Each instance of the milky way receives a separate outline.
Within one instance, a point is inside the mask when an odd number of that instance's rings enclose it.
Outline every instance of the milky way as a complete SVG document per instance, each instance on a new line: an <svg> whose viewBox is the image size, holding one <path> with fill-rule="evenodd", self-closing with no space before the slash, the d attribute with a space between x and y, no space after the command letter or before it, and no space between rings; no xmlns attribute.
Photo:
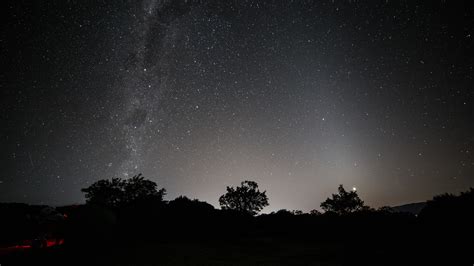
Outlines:
<svg viewBox="0 0 474 266"><path fill-rule="evenodd" d="M246 179L256 181L269 195L270 205L265 211L281 209L314 209L342 183L348 188L356 187L359 194L371 206L393 205L425 200L439 193L462 191L474 185L473 76L473 13L461 4L443 2L422 4L403 1L364 2L359 1L155 1L150 0L95 3L52 1L41 3L1 3L8 14L1 32L2 63L1 86L1 147L0 200L59 205L84 202L80 189L101 178L125 177L141 173L168 190L167 199L182 195L207 201L217 206L217 200L228 185L235 185Z"/></svg>

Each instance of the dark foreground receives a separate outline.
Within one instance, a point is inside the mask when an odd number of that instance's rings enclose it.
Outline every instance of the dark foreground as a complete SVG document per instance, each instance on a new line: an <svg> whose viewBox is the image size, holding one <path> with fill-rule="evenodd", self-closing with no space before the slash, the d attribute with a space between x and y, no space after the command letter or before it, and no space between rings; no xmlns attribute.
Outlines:
<svg viewBox="0 0 474 266"><path fill-rule="evenodd" d="M376 242L369 243L354 239L354 243L343 243L336 241L319 242L315 241L308 242L285 239L258 238L260 239L242 239L238 241L224 243L214 242L197 242L139 243L129 243L113 248L106 246L100 249L78 248L71 248L66 245L43 250L31 250L15 253L2 258L2 265L122 265L473 265L467 260L463 260L454 253L448 255L447 251L431 251L415 243L395 243L391 244Z"/></svg>
<svg viewBox="0 0 474 266"><path fill-rule="evenodd" d="M58 208L56 213L47 209L21 205L4 204L2 212L4 219L0 220L0 256L0 265L225 265L474 265L474 189L458 197L447 195L436 198L428 203L418 215L396 212L389 209L368 209L344 215L332 213L318 213L306 214L282 210L278 212L256 216L230 211L217 210L208 204L183 198L166 203L139 203L115 209L92 205L83 205ZM19 240L38 236L61 241L47 243L41 247L33 245L16 245L11 248Z"/></svg>
<svg viewBox="0 0 474 266"><path fill-rule="evenodd" d="M248 233L237 228L235 233L223 232L209 235L203 231L191 233L189 228L175 234L171 231L148 237L134 237L129 235L92 238L83 239L79 242L67 241L62 245L38 249L28 249L18 250L0 257L1 266L12 265L473 265L472 239L467 233L464 237L461 231L455 230L448 234L442 227L420 228L415 223L404 221L397 225L391 223L391 228L384 227L383 221L379 221L381 226L368 222L368 226L349 220L344 228L340 222L331 221L335 225L322 229L308 230L309 222L307 224L302 216L300 221L285 223L290 227L276 228L270 223L268 227L261 228L257 225L251 226L247 224L242 228L248 228ZM302 221L302 225L299 229L292 226ZM278 220L278 227L284 225ZM239 222L228 225L238 226ZM144 233L137 230L137 235ZM324 224L316 223L319 227Z"/></svg>

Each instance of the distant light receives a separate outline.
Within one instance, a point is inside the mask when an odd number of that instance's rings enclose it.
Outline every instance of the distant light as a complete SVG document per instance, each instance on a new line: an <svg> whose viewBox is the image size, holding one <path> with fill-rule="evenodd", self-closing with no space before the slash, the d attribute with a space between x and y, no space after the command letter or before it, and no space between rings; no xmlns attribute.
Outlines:
<svg viewBox="0 0 474 266"><path fill-rule="evenodd" d="M357 191L357 188L356 187L352 187L352 191L355 191L353 192Z"/></svg>

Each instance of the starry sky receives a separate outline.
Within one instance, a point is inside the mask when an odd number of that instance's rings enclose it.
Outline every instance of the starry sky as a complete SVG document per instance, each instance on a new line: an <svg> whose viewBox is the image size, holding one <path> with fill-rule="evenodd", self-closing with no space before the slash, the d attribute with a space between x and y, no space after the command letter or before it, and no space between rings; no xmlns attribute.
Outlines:
<svg viewBox="0 0 474 266"><path fill-rule="evenodd" d="M347 188L355 187L367 204L374 207L424 201L439 193L463 191L474 185L474 129L473 52L474 16L466 1L276 1L2 1L0 100L1 136L0 201L60 205L85 202L80 189L99 179L130 176L140 173L168 190L167 200L182 195L206 201L216 206L227 185L238 185L242 180L255 180L270 198L266 212L284 208L308 211L315 208L342 184Z"/></svg>

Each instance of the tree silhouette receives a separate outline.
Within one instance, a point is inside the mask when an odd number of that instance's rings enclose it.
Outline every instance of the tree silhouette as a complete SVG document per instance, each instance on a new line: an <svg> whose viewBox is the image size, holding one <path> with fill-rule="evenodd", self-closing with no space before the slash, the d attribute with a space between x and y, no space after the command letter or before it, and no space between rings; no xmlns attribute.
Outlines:
<svg viewBox="0 0 474 266"><path fill-rule="evenodd" d="M365 209L364 203L359 197L356 191L349 191L349 192L344 189L343 185L339 185L338 190L338 194L332 194L332 198L327 199L320 205L323 210L327 212L333 212L339 214L345 214Z"/></svg>
<svg viewBox="0 0 474 266"><path fill-rule="evenodd" d="M474 220L474 213L473 209L474 205L474 189L470 188L467 192L463 192L459 195L449 194L448 193L435 196L432 200L427 201L426 205L420 212L419 216L423 219L428 219L437 220L446 219L450 220L461 221Z"/></svg>
<svg viewBox="0 0 474 266"><path fill-rule="evenodd" d="M243 181L240 186L236 187L226 187L227 192L219 198L219 202L222 209L227 210L234 210L255 215L259 212L265 207L269 205L268 201L268 197L266 195L266 191L261 192L258 190L258 186L256 182L252 181Z"/></svg>
<svg viewBox="0 0 474 266"><path fill-rule="evenodd" d="M192 200L184 196L180 196L168 202L168 207L172 213L180 215L198 216L203 215L208 215L214 211L214 207L210 204L206 202L200 201L196 199Z"/></svg>
<svg viewBox="0 0 474 266"><path fill-rule="evenodd" d="M97 181L88 187L80 190L85 193L86 203L101 205L112 208L120 207L126 204L142 201L150 200L163 201L163 198L166 193L165 189L157 190L157 185L154 181L147 180L140 174L138 174L129 179L113 178L109 180L107 179Z"/></svg>

